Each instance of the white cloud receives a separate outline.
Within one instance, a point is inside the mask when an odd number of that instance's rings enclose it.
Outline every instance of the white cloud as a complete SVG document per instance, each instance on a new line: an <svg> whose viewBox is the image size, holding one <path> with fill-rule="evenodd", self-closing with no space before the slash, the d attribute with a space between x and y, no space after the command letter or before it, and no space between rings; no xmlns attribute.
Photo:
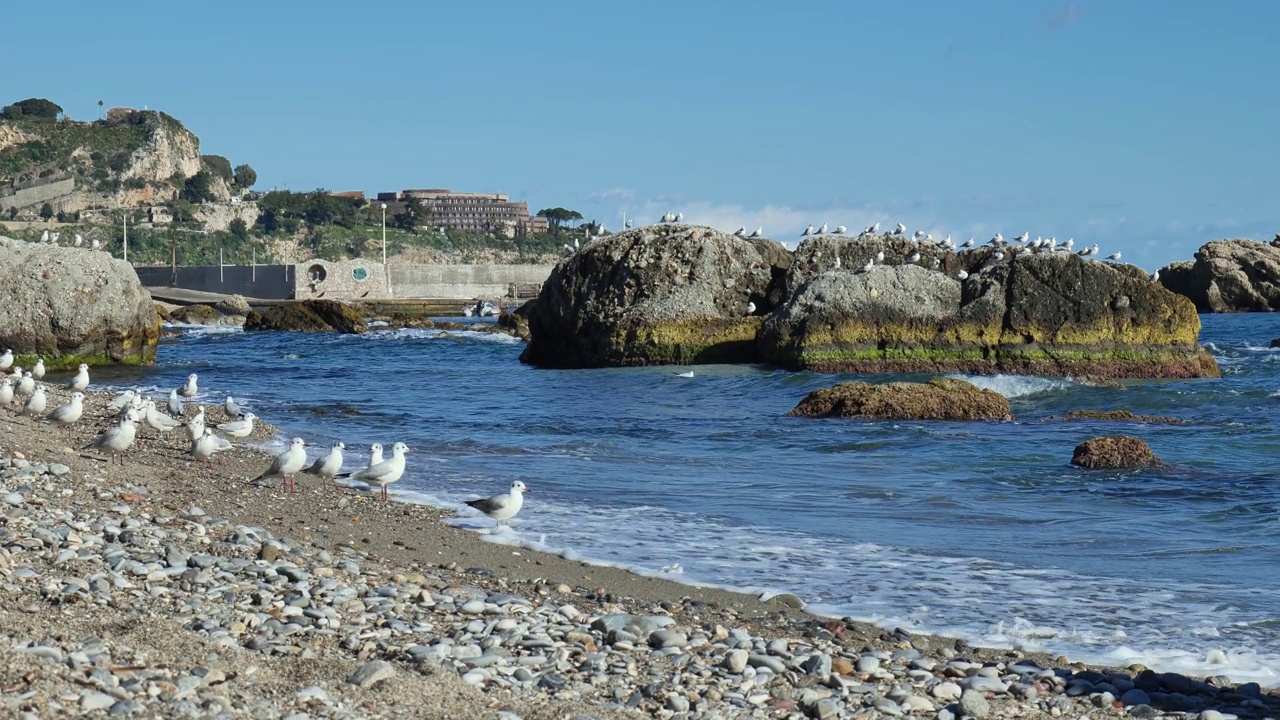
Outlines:
<svg viewBox="0 0 1280 720"><path fill-rule="evenodd" d="M606 202L629 201L633 200L635 196L635 192L627 188L619 187L579 196L579 201L586 203L601 203Z"/></svg>

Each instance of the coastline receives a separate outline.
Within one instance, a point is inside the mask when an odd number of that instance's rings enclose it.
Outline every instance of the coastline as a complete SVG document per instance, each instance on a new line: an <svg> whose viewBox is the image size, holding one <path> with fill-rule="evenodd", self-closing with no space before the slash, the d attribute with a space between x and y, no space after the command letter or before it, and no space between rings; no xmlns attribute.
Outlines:
<svg viewBox="0 0 1280 720"><path fill-rule="evenodd" d="M626 612L639 617L670 617L681 635L671 645L649 650L655 639L578 627L555 641L585 653L615 655L627 665L660 666L682 656L726 672L737 669L728 654L740 632L771 682L757 686L753 663L732 674L729 684L750 685L740 699L717 687L686 689L666 678L667 685L643 694L633 688L635 674L607 675L600 683L543 682L548 670L528 681L507 682L499 673L479 679L453 656L438 664L407 655L404 645L304 648L314 655L297 661L332 663L325 685L331 699L350 689L339 677L376 658L391 658L398 680L359 691L356 706L334 706L332 712L372 716L479 717L506 708L520 717L629 716L733 717L760 713L773 717L876 717L895 714L881 701L889 700L897 710L940 717L968 691L978 693L993 716L1032 718L1127 711L1111 707L1144 676L1140 669L1106 669L1021 651L974 648L952 638L913 634L807 614L781 596L769 601L727 590L695 586L488 541L476 532L448 525L449 510L405 502L381 503L375 493L350 490L340 493L309 476L299 476L297 495L248 483L271 462L261 451L240 447L217 455L211 470L181 457L186 445L182 428L160 441L152 437L126 455L123 470L77 451L110 423L102 418L105 395L90 393L85 418L72 429L70 443L50 425L24 417L4 418L0 469L16 449L30 462L62 463L70 472L30 486L22 505L4 504L10 519L29 511L113 512L123 505L138 517L186 517L229 519L221 526L228 534L244 527L262 527L278 540L258 543L257 561L267 564L262 548L276 543L325 566L323 558L358 554L361 575L405 585L416 575L439 591L460 587L500 595L519 595L539 607L575 609L559 618L587 626L609 613ZM1280 699L1247 686L1222 688L1199 682L1197 690L1213 687L1214 698L1197 709L1280 713ZM296 697L313 683L296 676L292 684L280 678L281 714L300 703L315 712L313 701ZM6 608L27 607L35 582L13 582L11 569L0 600ZM1155 689L1145 693L1151 718L1173 710ZM1073 678L1107 678L1090 686L1112 688L1069 695ZM219 647L240 661L253 640L243 636ZM180 645L205 637L180 626L165 635ZM920 686L913 700L893 697L890 688L907 681ZM248 442L270 440L275 428L259 426ZM825 657L812 672L799 671L811 653ZM65 400L66 392L50 385L50 409ZM223 420L219 406L208 407L209 425ZM455 612L428 624L444 627L457 620ZM16 670L5 670L5 687L13 686ZM12 478L4 481L5 494L19 486ZM429 679L429 690L404 678ZM983 707L971 694L968 711ZM47 608L37 599L35 616ZM287 653L270 664L288 663ZM107 603L99 610L124 610ZM1013 690L1029 684L1034 692ZM139 651L147 642L130 642Z"/></svg>

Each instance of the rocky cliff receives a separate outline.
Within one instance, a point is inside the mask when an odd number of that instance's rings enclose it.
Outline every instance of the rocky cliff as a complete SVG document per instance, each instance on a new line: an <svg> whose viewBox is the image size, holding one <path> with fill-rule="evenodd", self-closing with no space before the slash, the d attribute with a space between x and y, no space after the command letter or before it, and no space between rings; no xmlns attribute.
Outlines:
<svg viewBox="0 0 1280 720"><path fill-rule="evenodd" d="M0 287L5 288L5 300L0 305L0 348L12 348L20 366L29 366L37 355L44 358L47 368L72 368L83 362L95 365L112 363L143 364L154 362L161 323L150 295L142 286L132 266L103 252L30 243L0 237Z"/></svg>
<svg viewBox="0 0 1280 720"><path fill-rule="evenodd" d="M1159 269L1159 282L1168 289L1190 299L1198 311L1218 313L1280 310L1280 237L1269 244L1247 239L1221 240L1207 243L1198 250L1193 261L1176 262Z"/></svg>

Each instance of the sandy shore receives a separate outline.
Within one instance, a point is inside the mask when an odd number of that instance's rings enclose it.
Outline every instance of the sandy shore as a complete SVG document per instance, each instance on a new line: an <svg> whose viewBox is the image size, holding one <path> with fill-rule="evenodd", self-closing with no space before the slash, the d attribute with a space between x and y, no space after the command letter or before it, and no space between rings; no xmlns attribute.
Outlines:
<svg viewBox="0 0 1280 720"><path fill-rule="evenodd" d="M1280 717L1280 700L1255 688L1132 669L1101 669L1021 652L970 648L961 641L815 617L778 598L767 602L743 594L689 586L485 541L480 534L443 523L452 513L409 503L379 501L375 493L326 486L300 475L297 494L248 482L270 463L262 453L240 447L217 455L212 469L189 460L184 427L160 438L151 430L119 467L82 448L111 422L104 396L91 395L86 417L66 436L46 423L0 407L0 470L3 517L0 598L0 696L7 711L41 717L91 709L149 716L182 713L264 716L609 718L614 717L1006 717ZM86 647L86 637L132 676L157 675L140 684L103 687L83 679L104 672ZM155 535L137 550L107 529L125 524ZM244 442L266 442L276 430L265 425ZM78 540L46 537L60 527L76 528ZM394 679L360 686L359 671ZM206 409L210 424L225 420L218 406ZM50 409L67 395L51 386Z"/></svg>

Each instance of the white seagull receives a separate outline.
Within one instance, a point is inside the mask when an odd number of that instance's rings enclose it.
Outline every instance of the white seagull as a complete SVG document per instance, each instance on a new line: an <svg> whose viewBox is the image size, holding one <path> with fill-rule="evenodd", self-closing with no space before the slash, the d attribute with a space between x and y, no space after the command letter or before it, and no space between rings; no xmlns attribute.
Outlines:
<svg viewBox="0 0 1280 720"><path fill-rule="evenodd" d="M241 409L232 396L228 395L224 402L224 409L228 418L238 418L242 413Z"/></svg>
<svg viewBox="0 0 1280 720"><path fill-rule="evenodd" d="M957 272L955 277L959 280L963 280L967 279L969 275L967 271L962 269Z"/></svg>
<svg viewBox="0 0 1280 720"><path fill-rule="evenodd" d="M340 441L334 443L329 453L319 458L309 467L305 469L304 473L315 475L325 480L332 481L336 490L341 490L335 479L340 471L344 461L344 454L345 444Z"/></svg>
<svg viewBox="0 0 1280 720"><path fill-rule="evenodd" d="M858 270L863 273L869 272L873 269L875 264L875 259L870 260Z"/></svg>
<svg viewBox="0 0 1280 720"><path fill-rule="evenodd" d="M10 349L6 349L4 353L0 357L0 371L7 370L13 365L14 360L13 351Z"/></svg>
<svg viewBox="0 0 1280 720"><path fill-rule="evenodd" d="M296 492L296 482L294 477L306 464L305 442L300 438L293 438L289 448L277 456L270 467L252 481L256 483L263 480L280 478L283 484L281 489L287 489L291 492Z"/></svg>
<svg viewBox="0 0 1280 720"><path fill-rule="evenodd" d="M42 379L46 373L46 369L42 358L39 358L31 370L32 377L37 381Z"/></svg>
<svg viewBox="0 0 1280 720"><path fill-rule="evenodd" d="M839 225L834 229L834 234L839 235L843 235L847 233L847 226Z"/></svg>
<svg viewBox="0 0 1280 720"><path fill-rule="evenodd" d="M186 377L185 383L178 389L178 393L185 398L190 398L197 394L198 390L198 374L192 373Z"/></svg>
<svg viewBox="0 0 1280 720"><path fill-rule="evenodd" d="M897 225L895 230L893 234L900 236L906 233L906 227L903 223L899 222Z"/></svg>
<svg viewBox="0 0 1280 720"><path fill-rule="evenodd" d="M156 407L154 400L147 399L144 403L144 420L146 424L160 432L166 433L182 425L181 422L161 412Z"/></svg>
<svg viewBox="0 0 1280 720"><path fill-rule="evenodd" d="M826 223L823 223L818 229L815 234L818 235L822 235L826 233L828 227Z"/></svg>
<svg viewBox="0 0 1280 720"><path fill-rule="evenodd" d="M510 491L487 498L467 501L467 505L483 513L495 521L495 529L504 522L510 527L510 519L516 515L522 508L524 500L524 494L529 490L522 481L517 480L512 483Z"/></svg>
<svg viewBox="0 0 1280 720"><path fill-rule="evenodd" d="M171 389L167 401L167 409L170 414L181 418L184 414L184 406L182 400L179 395L177 389Z"/></svg>
<svg viewBox="0 0 1280 720"><path fill-rule="evenodd" d="M1154 282L1158 281L1160 276L1159 272L1158 270L1150 274L1150 279Z"/></svg>
<svg viewBox="0 0 1280 720"><path fill-rule="evenodd" d="M51 412L46 418L65 427L70 435L70 427L80 419L83 413L83 406L84 394L78 391L71 394L69 402L60 406Z"/></svg>
<svg viewBox="0 0 1280 720"><path fill-rule="evenodd" d="M759 227L747 237L751 238L758 238L762 237L762 227Z"/></svg>
<svg viewBox="0 0 1280 720"><path fill-rule="evenodd" d="M918 263L921 258L921 254L918 252L914 252L908 257L907 262L910 264Z"/></svg>
<svg viewBox="0 0 1280 720"><path fill-rule="evenodd" d="M34 390L27 402L24 408L24 413L33 416L43 414L47 407L47 398L44 385L40 383Z"/></svg>
<svg viewBox="0 0 1280 720"><path fill-rule="evenodd" d="M190 453L195 460L203 462L208 465L212 466L211 458L216 452L233 448L230 442L217 436L212 429L206 428L199 437L193 440Z"/></svg>
<svg viewBox="0 0 1280 720"><path fill-rule="evenodd" d="M67 387L74 392L84 391L88 386L90 382L89 373L89 366L82 362L78 367L78 372L69 383Z"/></svg>
<svg viewBox="0 0 1280 720"><path fill-rule="evenodd" d="M811 224L806 227L806 229L801 233L801 237L806 237L814 234L815 230L814 226Z"/></svg>
<svg viewBox="0 0 1280 720"><path fill-rule="evenodd" d="M883 263L885 259L885 255L882 249L876 255L874 259L876 263Z"/></svg>
<svg viewBox="0 0 1280 720"><path fill-rule="evenodd" d="M878 234L880 227L880 222L876 222L864 229L863 235L873 235Z"/></svg>
<svg viewBox="0 0 1280 720"><path fill-rule="evenodd" d="M968 240L962 243L960 247L965 248L972 248L975 243L974 237L970 237Z"/></svg>
<svg viewBox="0 0 1280 720"><path fill-rule="evenodd" d="M392 447L392 456L386 460L356 472L339 476L360 481L370 486L377 485L381 487L381 496L383 501L389 501L387 486L399 480L405 469L405 454L411 451L403 442L397 442Z"/></svg>
<svg viewBox="0 0 1280 720"><path fill-rule="evenodd" d="M0 405L7 406L12 404L14 397L14 389L12 379L5 377L0 383Z"/></svg>
<svg viewBox="0 0 1280 720"><path fill-rule="evenodd" d="M756 310L756 306L754 302L750 301L746 305L746 315L750 316L754 314Z"/></svg>
<svg viewBox="0 0 1280 720"><path fill-rule="evenodd" d="M1110 255L1105 259L1108 261L1116 261L1120 260L1122 256L1122 252L1117 252Z"/></svg>
<svg viewBox="0 0 1280 720"><path fill-rule="evenodd" d="M241 438L246 437L252 434L254 429L254 421L258 418L252 413L246 413L242 415L241 419L224 423L217 425L217 429L230 437L237 438Z"/></svg>
<svg viewBox="0 0 1280 720"><path fill-rule="evenodd" d="M36 383L31 371L27 371L23 373L17 387L17 395L25 397L30 395L36 390Z"/></svg>
<svg viewBox="0 0 1280 720"><path fill-rule="evenodd" d="M745 226L741 226L736 230L734 231L733 235L739 237L743 237L746 235L746 231Z"/></svg>
<svg viewBox="0 0 1280 720"><path fill-rule="evenodd" d="M119 457L121 465L123 465L123 453L132 446L136 435L136 423L138 418L136 412L131 409L117 426L111 427L100 435L86 447L101 448L109 451L113 457Z"/></svg>

